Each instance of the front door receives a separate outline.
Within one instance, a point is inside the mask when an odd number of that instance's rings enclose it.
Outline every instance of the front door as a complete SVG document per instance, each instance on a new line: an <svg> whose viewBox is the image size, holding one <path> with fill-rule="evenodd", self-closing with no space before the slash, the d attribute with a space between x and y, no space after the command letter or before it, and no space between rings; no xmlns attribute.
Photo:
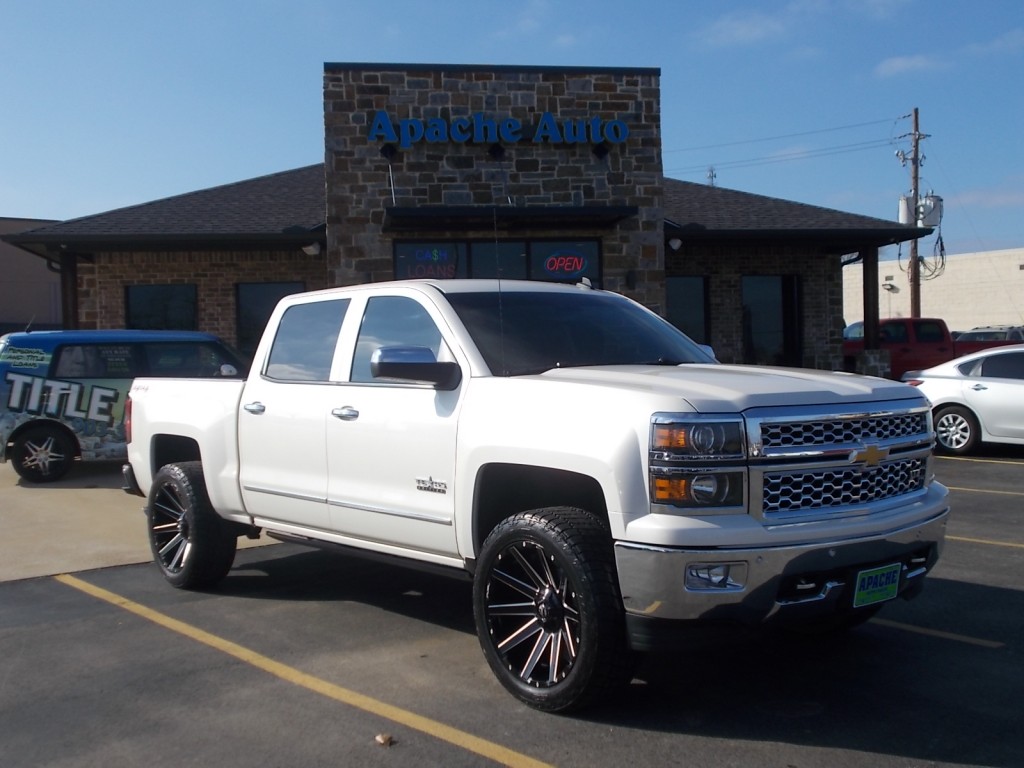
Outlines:
<svg viewBox="0 0 1024 768"><path fill-rule="evenodd" d="M742 283L743 363L761 365L802 366L801 322L802 312L799 277L791 275L767 275L763 276L743 276Z"/></svg>
<svg viewBox="0 0 1024 768"><path fill-rule="evenodd" d="M437 311L412 296L375 296L368 299L359 330L348 383L336 390L336 404L327 428L327 451L329 467L328 498L333 529L341 534L391 547L408 548L444 556L457 555L454 520L455 458L458 413L465 381L454 391L438 391L433 385L375 379L370 372L370 357L377 348L388 346L412 346L429 348L437 360L455 360L439 329Z"/></svg>

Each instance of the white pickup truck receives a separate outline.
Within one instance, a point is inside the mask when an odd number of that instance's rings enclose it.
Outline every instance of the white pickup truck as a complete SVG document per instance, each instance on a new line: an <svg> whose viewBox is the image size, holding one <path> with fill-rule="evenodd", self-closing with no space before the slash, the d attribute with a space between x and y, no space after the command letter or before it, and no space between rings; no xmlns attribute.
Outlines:
<svg viewBox="0 0 1024 768"><path fill-rule="evenodd" d="M723 365L660 317L622 296L588 288L532 282L451 280L380 283L294 295L282 300L268 323L247 381L136 379L130 393L126 490L145 496L148 533L155 560L172 586L208 588L227 576L239 535L270 537L379 557L472 578L476 626L484 655L503 686L538 710L563 711L590 703L631 679L633 652L678 646L695 625L787 623L818 631L845 629L868 619L889 599L915 596L944 546L948 490L933 480L933 432L928 402L914 389L898 382L820 371Z"/></svg>

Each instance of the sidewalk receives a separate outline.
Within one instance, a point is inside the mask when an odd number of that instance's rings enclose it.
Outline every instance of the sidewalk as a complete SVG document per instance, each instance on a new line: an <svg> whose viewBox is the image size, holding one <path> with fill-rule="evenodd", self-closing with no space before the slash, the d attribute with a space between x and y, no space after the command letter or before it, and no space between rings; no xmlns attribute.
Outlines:
<svg viewBox="0 0 1024 768"><path fill-rule="evenodd" d="M10 581L112 566L148 562L152 560L147 538L142 498L128 495L121 490L120 463L101 463L76 464L63 479L54 483L32 484L22 480L8 463L0 465L0 581ZM275 543L264 538L254 542L243 538L239 542L239 547Z"/></svg>

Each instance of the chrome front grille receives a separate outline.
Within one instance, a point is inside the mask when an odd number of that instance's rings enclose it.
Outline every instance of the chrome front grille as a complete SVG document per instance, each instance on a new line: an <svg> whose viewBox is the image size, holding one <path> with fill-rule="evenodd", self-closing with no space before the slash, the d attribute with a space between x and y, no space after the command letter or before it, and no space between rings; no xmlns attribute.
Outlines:
<svg viewBox="0 0 1024 768"><path fill-rule="evenodd" d="M930 457L933 439L930 410L925 402L885 401L869 409L842 411L804 406L783 410L753 409L745 415L750 456L750 512L767 523L782 524L853 515L863 515L889 508L896 499L924 491L931 477Z"/></svg>
<svg viewBox="0 0 1024 768"><path fill-rule="evenodd" d="M877 441L917 436L928 433L927 413L904 413L854 417L847 419L839 418L808 421L780 422L764 422L761 431L761 445L767 449L859 443L866 440Z"/></svg>
<svg viewBox="0 0 1024 768"><path fill-rule="evenodd" d="M765 473L763 477L762 509L765 519L840 508L863 505L923 489L925 485L927 473L927 459L921 457L884 462L875 468L833 468L817 470L791 470Z"/></svg>

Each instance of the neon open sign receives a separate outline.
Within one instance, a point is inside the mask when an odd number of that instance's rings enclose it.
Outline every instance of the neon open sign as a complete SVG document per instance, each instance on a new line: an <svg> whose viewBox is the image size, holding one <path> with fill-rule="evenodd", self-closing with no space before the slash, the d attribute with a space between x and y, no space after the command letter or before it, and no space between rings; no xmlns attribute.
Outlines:
<svg viewBox="0 0 1024 768"><path fill-rule="evenodd" d="M544 262L544 271L551 275L564 278L576 277L581 275L587 270L588 262L584 256L572 253L556 253L547 257Z"/></svg>

